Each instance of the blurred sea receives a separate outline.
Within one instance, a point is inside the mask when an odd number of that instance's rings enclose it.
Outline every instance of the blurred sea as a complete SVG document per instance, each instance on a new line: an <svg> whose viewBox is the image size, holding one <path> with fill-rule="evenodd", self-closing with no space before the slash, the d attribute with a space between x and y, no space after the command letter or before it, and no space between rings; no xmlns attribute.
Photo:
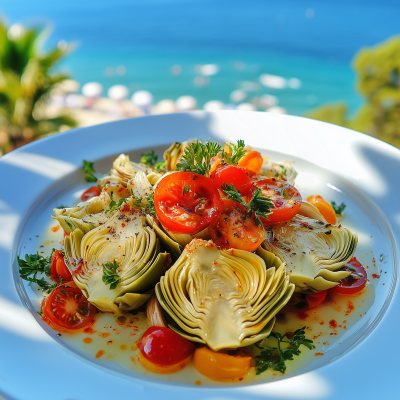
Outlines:
<svg viewBox="0 0 400 400"><path fill-rule="evenodd" d="M91 81L99 81L107 89L114 84L124 84L133 92L140 89L151 91L156 102L167 97L174 100L183 95L196 96L200 107L208 100L219 100L230 104L229 94L236 89L246 89L249 100L264 93L279 97L279 106L284 107L290 114L301 115L308 110L327 102L347 101L352 112L362 103L356 92L354 72L351 67L351 59L360 48L374 45L400 32L400 2L396 0L283 0L277 1L261 0L70 0L63 2L44 0L1 0L0 11L9 23L21 23L53 26L53 33L48 44L53 45L62 40L77 42L77 48L61 66L82 84ZM300 89L272 89L260 85L259 76L264 73L297 78L302 82ZM208 85L196 86L196 64L218 64L219 72L211 77ZM178 77L171 74L171 67L177 64L181 66L182 72ZM127 72L120 76L115 71L121 64Z"/></svg>

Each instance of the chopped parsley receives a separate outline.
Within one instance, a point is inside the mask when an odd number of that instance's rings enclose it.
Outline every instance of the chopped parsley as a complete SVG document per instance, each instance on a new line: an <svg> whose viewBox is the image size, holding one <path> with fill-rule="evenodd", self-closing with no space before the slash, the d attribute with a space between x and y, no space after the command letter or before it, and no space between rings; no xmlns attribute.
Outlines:
<svg viewBox="0 0 400 400"><path fill-rule="evenodd" d="M50 292L56 287L60 284L51 284L43 278L37 278L37 274L43 273L49 276L50 274L52 255L48 257L44 257L36 253L37 254L25 255L25 259L21 259L18 255L17 258L18 264L20 268L19 271L20 277L25 280L37 284L44 292Z"/></svg>
<svg viewBox="0 0 400 400"><path fill-rule="evenodd" d="M190 190L191 186L190 185L183 188L183 194L184 196L187 192L188 191Z"/></svg>
<svg viewBox="0 0 400 400"><path fill-rule="evenodd" d="M251 199L249 203L245 202L240 192L236 190L233 184L229 185L228 186L225 182L221 187L227 197L226 198L236 201L246 208L246 213L250 216L254 214L255 221L258 226L262 226L263 224L260 218L260 216L268 219L268 215L272 213L271 209L275 207L269 196L263 196L260 188L258 188L254 191Z"/></svg>
<svg viewBox="0 0 400 400"><path fill-rule="evenodd" d="M96 173L93 166L94 163L86 160L83 160L83 169L86 175L85 176L85 180L88 182L97 182L98 179L95 177L94 173Z"/></svg>
<svg viewBox="0 0 400 400"><path fill-rule="evenodd" d="M331 201L331 204L335 212L335 214L342 214L344 210L346 207L347 206L343 203L342 203L339 205L338 205L333 201Z"/></svg>
<svg viewBox="0 0 400 400"><path fill-rule="evenodd" d="M263 341L256 343L256 347L261 350L260 355L256 357L256 374L258 375L270 368L281 373L285 373L286 369L286 361L295 359L293 357L301 354L300 347L302 345L306 346L310 350L314 349L313 341L305 338L305 327L297 330L292 334L286 333L283 335L277 332L272 331L268 338L275 338L277 341L277 347L273 347L262 345ZM289 348L281 349L281 343L285 343L289 344ZM286 338L290 340L283 340ZM292 339L289 339L290 335Z"/></svg>
<svg viewBox="0 0 400 400"><path fill-rule="evenodd" d="M146 212L153 215L154 216L156 216L156 213L154 203L154 195L150 195L146 197L147 202L146 207Z"/></svg>
<svg viewBox="0 0 400 400"><path fill-rule="evenodd" d="M126 205L126 198L123 198L118 201L118 203L113 200L111 194L111 201L107 210L105 210L105 213L111 212L119 209L122 205L124 202Z"/></svg>
<svg viewBox="0 0 400 400"><path fill-rule="evenodd" d="M191 143L186 147L181 159L179 159L180 162L176 166L176 170L179 171L193 172L202 175L206 176L211 167L210 163L212 158L218 154L222 150L220 144L213 141L208 141L205 143L197 141L198 142Z"/></svg>
<svg viewBox="0 0 400 400"><path fill-rule="evenodd" d="M61 205L54 208L58 209L64 209L69 207L67 206Z"/></svg>
<svg viewBox="0 0 400 400"><path fill-rule="evenodd" d="M157 162L154 167L157 172L162 172L166 170L166 161L164 160L165 161Z"/></svg>
<svg viewBox="0 0 400 400"><path fill-rule="evenodd" d="M153 150L149 153L142 154L140 161L141 163L152 166L156 165L158 159L158 155Z"/></svg>
<svg viewBox="0 0 400 400"><path fill-rule="evenodd" d="M113 262L108 262L104 264L103 265L103 275L102 280L106 285L110 284L110 290L115 289L118 285L121 279L117 272L118 267L119 267L118 263L114 260Z"/></svg>
<svg viewBox="0 0 400 400"><path fill-rule="evenodd" d="M226 161L226 163L233 165L238 165L238 164L240 160L246 153L244 140L239 140L238 139L237 144L231 143L226 143L226 145L229 149L230 150L230 154L229 154L223 150L221 154L222 158Z"/></svg>

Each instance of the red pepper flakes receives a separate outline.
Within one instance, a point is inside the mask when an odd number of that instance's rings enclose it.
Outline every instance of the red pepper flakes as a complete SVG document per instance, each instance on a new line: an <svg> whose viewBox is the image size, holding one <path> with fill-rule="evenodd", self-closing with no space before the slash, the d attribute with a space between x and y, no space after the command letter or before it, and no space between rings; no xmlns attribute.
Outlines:
<svg viewBox="0 0 400 400"><path fill-rule="evenodd" d="M348 316L355 308L353 303L351 302L353 301L348 300L346 314L345 312L345 316Z"/></svg>
<svg viewBox="0 0 400 400"><path fill-rule="evenodd" d="M122 223L121 226L124 227L127 225L124 223Z"/></svg>
<svg viewBox="0 0 400 400"><path fill-rule="evenodd" d="M298 316L301 320L305 320L307 319L309 315L304 312L300 312L297 314Z"/></svg>
<svg viewBox="0 0 400 400"><path fill-rule="evenodd" d="M53 227L50 229L54 232L57 232L60 228L60 226L58 225Z"/></svg>
<svg viewBox="0 0 400 400"><path fill-rule="evenodd" d="M107 341L107 345L109 345L113 343L113 341L111 340L109 341Z"/></svg>
<svg viewBox="0 0 400 400"><path fill-rule="evenodd" d="M323 353L318 352L313 355L317 356L322 356L325 354Z"/></svg>
<svg viewBox="0 0 400 400"><path fill-rule="evenodd" d="M109 334L111 333L99 333L99 336L103 338L105 338L111 335Z"/></svg>
<svg viewBox="0 0 400 400"><path fill-rule="evenodd" d="M378 273L373 273L372 275L373 279L377 279L380 278L380 275L376 274Z"/></svg>
<svg viewBox="0 0 400 400"><path fill-rule="evenodd" d="M96 354L96 356L95 356L97 359L103 356L105 352L104 350L99 350Z"/></svg>
<svg viewBox="0 0 400 400"><path fill-rule="evenodd" d="M337 323L333 318L330 322L329 320L329 325L331 329L336 329L338 325L337 324Z"/></svg>
<svg viewBox="0 0 400 400"><path fill-rule="evenodd" d="M88 338L84 338L83 341L84 343L89 344L93 341L91 338L87 337Z"/></svg>
<svg viewBox="0 0 400 400"><path fill-rule="evenodd" d="M324 325L324 321L322 321L318 324L323 325Z"/></svg>

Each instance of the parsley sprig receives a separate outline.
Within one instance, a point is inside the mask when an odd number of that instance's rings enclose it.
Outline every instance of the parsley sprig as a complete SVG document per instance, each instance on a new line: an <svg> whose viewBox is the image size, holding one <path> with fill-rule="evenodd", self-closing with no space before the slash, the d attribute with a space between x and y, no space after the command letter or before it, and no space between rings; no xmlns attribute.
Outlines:
<svg viewBox="0 0 400 400"><path fill-rule="evenodd" d="M339 205L338 205L333 201L331 201L331 204L335 212L335 214L342 214L344 210L346 207L347 206L343 203L342 203Z"/></svg>
<svg viewBox="0 0 400 400"><path fill-rule="evenodd" d="M184 171L198 173L198 174L206 176L211 167L210 163L212 157L216 156L222 149L220 144L213 141L207 141L207 143L198 142L190 143L185 149L184 153L176 166L176 171Z"/></svg>
<svg viewBox="0 0 400 400"><path fill-rule="evenodd" d="M249 203L245 202L239 191L237 191L233 184L229 185L228 186L225 182L221 187L225 194L227 199L230 199L236 201L246 208L246 213L250 216L254 214L255 223L259 226L263 226L260 216L268 219L268 215L272 213L271 209L274 208L274 204L268 196L263 196L260 188L258 188L254 191L251 199Z"/></svg>
<svg viewBox="0 0 400 400"><path fill-rule="evenodd" d="M146 207L146 212L153 215L154 216L156 216L156 214L154 202L154 195L148 195L146 198L147 202Z"/></svg>
<svg viewBox="0 0 400 400"><path fill-rule="evenodd" d="M264 345L262 343L256 343L256 347L261 350L260 355L256 357L256 374L258 375L270 368L281 373L285 373L286 369L286 361L295 359L293 357L301 354L300 347L302 345L306 346L310 350L314 349L313 341L305 338L305 327L304 327L295 331L290 339L291 333L286 333L283 335L273 330L268 338L273 338L277 339L277 347L272 347ZM281 348L281 343L288 343L290 347L283 349ZM290 340L283 340L286 338Z"/></svg>
<svg viewBox="0 0 400 400"><path fill-rule="evenodd" d="M229 149L230 150L230 154L229 154L223 150L221 154L222 158L226 161L226 163L233 165L238 165L239 161L246 153L244 140L239 140L238 139L237 144L231 143L226 143L226 145Z"/></svg>
<svg viewBox="0 0 400 400"><path fill-rule="evenodd" d="M118 285L121 279L117 272L118 267L119 267L118 263L114 260L113 262L108 262L104 264L103 265L103 275L102 280L106 285L109 284L110 286L109 290L115 289Z"/></svg>
<svg viewBox="0 0 400 400"><path fill-rule="evenodd" d="M37 278L37 274L43 273L49 276L50 274L51 263L52 255L48 257L44 257L36 253L37 254L25 255L25 259L21 259L18 255L17 258L18 264L20 268L19 271L20 277L25 280L37 284L44 292L50 292L56 287L60 284L51 284L43 278Z"/></svg>
<svg viewBox="0 0 400 400"><path fill-rule="evenodd" d="M142 154L140 162L147 165L153 166L157 163L158 157L158 156L153 149L150 153L148 153Z"/></svg>
<svg viewBox="0 0 400 400"><path fill-rule="evenodd" d="M88 182L97 182L97 180L98 180L94 174L96 172L93 166L94 163L86 160L83 160L83 169L86 175L85 176L85 180Z"/></svg>
<svg viewBox="0 0 400 400"><path fill-rule="evenodd" d="M114 201L112 195L111 196L111 201L109 205L109 208L105 210L105 213L111 212L119 209L122 205L124 202L126 205L126 198L123 198L118 201L118 203Z"/></svg>

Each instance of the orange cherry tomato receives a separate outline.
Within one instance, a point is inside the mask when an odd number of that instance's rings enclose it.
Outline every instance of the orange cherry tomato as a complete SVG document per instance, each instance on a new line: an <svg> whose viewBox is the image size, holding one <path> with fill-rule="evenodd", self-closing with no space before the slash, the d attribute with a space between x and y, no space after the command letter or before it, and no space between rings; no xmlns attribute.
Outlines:
<svg viewBox="0 0 400 400"><path fill-rule="evenodd" d="M270 197L275 207L271 209L272 213L268 217L268 219L260 217L264 225L268 225L286 221L295 216L298 212L301 206L302 199L298 190L293 186L284 181L273 178L271 179L266 179L258 181L257 180L253 181L253 185L250 191L251 195L258 188L262 190L262 195Z"/></svg>
<svg viewBox="0 0 400 400"><path fill-rule="evenodd" d="M220 198L219 193L212 180L204 176L190 172L176 172L167 176L160 181L155 190L154 199L154 203L157 216L162 225L169 231L179 233L194 234L206 228L211 220L218 212L220 205Z"/></svg>
<svg viewBox="0 0 400 400"><path fill-rule="evenodd" d="M234 248L244 250L251 252L257 249L262 242L266 237L266 233L264 227L260 227L256 224L253 216L248 216L245 207L233 200L225 199L221 199L222 205L218 214L210 223L209 230L212 240L222 249Z"/></svg>
<svg viewBox="0 0 400 400"><path fill-rule="evenodd" d="M142 359L138 359L145 368L157 373L169 373L176 372L186 366L192 355L195 349L194 345L169 328L163 327L152 326L143 335L139 342L139 348Z"/></svg>
<svg viewBox="0 0 400 400"><path fill-rule="evenodd" d="M195 350L193 359L196 370L203 375L213 380L220 381L242 378L247 374L250 369L251 356L231 356L231 355L219 352L215 352L206 347L202 347Z"/></svg>
<svg viewBox="0 0 400 400"><path fill-rule="evenodd" d="M55 288L43 302L42 309L45 317L52 323L61 327L74 330L79 329L86 326L92 322L97 309L88 301L79 288L73 287L68 283Z"/></svg>
<svg viewBox="0 0 400 400"><path fill-rule="evenodd" d="M240 160L238 164L241 167L247 170L254 172L255 174L259 174L262 168L263 162L263 158L261 154L257 151L252 150L252 151L247 152Z"/></svg>
<svg viewBox="0 0 400 400"><path fill-rule="evenodd" d="M251 187L252 183L250 178L248 174L243 168L231 165L227 165L223 166L217 167L213 173L211 173L210 177L213 181L215 186L222 191L221 187L224 183L228 185L233 185L238 192L239 190L243 197L247 195Z"/></svg>
<svg viewBox="0 0 400 400"><path fill-rule="evenodd" d="M82 202L89 200L89 199L100 195L100 190L96 187L94 186L85 191L81 196L81 201L84 201Z"/></svg>
<svg viewBox="0 0 400 400"><path fill-rule="evenodd" d="M360 291L366 286L367 280L367 274L365 269L355 256L349 262L345 264L344 269L351 272L349 276L344 279L340 281L339 285L336 286L329 290L332 292L345 295L353 294Z"/></svg>
<svg viewBox="0 0 400 400"><path fill-rule="evenodd" d="M307 198L307 201L312 204L316 206L320 212L324 217L329 224L335 225L337 222L336 218L336 214L331 204L330 204L320 196L316 195L317 196L311 196Z"/></svg>

